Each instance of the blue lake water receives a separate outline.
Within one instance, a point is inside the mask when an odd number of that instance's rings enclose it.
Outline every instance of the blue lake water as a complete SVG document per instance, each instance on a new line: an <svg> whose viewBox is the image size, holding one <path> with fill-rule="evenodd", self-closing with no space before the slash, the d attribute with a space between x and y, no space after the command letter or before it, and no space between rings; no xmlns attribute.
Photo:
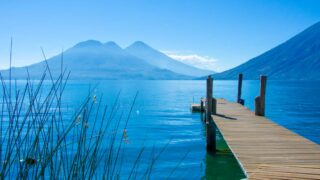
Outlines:
<svg viewBox="0 0 320 180"><path fill-rule="evenodd" d="M229 155L214 157L206 155L205 144L204 128L199 114L194 114L190 112L190 105L193 101L198 102L200 98L205 96L205 81L108 81L90 82L71 81L66 89L65 95L67 100L71 105L80 100L79 97L85 96L88 92L88 87L95 88L96 94L103 94L104 100L107 104L111 104L114 100L119 91L121 91L120 100L120 106L125 109L129 107L132 102L136 92L139 93L127 130L129 142L126 146L133 151L139 149L143 146L147 147L154 147L159 150L169 142L168 149L161 157L155 168L154 176L159 178L173 169L181 159L183 159L179 166L174 172L173 177L178 177L194 179L205 177L230 177L230 167L225 172L221 168L227 168L226 163L236 169L236 164L232 157L228 157ZM319 144L320 142L320 82L268 81L267 85L266 106L266 116L275 122ZM237 90L237 81L214 81L214 97L224 98L230 101L235 101ZM245 99L245 105L251 109L254 109L254 99L259 93L259 81L243 81L243 99ZM242 175L233 175L236 178Z"/></svg>
<svg viewBox="0 0 320 180"><path fill-rule="evenodd" d="M106 81L70 81L65 89L63 101L63 105L66 110L72 114L73 109L79 105L91 89L98 100L102 99L103 102L111 107L120 91L119 106L120 111L124 111L124 114L128 114L135 95L138 93L137 100L133 107L128 126L126 129L127 138L126 145L126 155L125 160L132 161L143 146L149 151L153 148L157 153L168 144L167 148L161 155L155 164L152 179L162 179L170 176L170 178L193 179L207 178L224 179L239 179L243 177L241 170L234 157L229 153L219 153L216 155L210 155L206 153L205 142L205 130L199 113L190 113L190 104L194 102L198 103L201 97L205 96L206 85L204 81L117 81L110 80ZM320 82L267 81L266 110L266 116L275 122L301 135L310 140L320 144ZM237 92L237 81L214 81L214 97L224 98L230 101L235 101ZM259 81L243 81L243 94L242 98L245 99L245 105L251 109L254 109L254 98L259 94ZM142 166L150 163L145 159L143 159Z"/></svg>

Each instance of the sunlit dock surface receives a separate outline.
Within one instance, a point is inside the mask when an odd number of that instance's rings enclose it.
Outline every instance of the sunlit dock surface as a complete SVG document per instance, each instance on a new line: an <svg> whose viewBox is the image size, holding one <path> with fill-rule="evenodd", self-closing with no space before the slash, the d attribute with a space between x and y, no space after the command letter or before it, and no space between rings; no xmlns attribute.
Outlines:
<svg viewBox="0 0 320 180"><path fill-rule="evenodd" d="M212 116L214 122L226 141L229 147L241 165L248 178L253 179L320 179L320 145L310 141L299 135L261 116L257 116L251 111L245 107L237 103L232 103L222 99L217 99L217 114Z"/></svg>

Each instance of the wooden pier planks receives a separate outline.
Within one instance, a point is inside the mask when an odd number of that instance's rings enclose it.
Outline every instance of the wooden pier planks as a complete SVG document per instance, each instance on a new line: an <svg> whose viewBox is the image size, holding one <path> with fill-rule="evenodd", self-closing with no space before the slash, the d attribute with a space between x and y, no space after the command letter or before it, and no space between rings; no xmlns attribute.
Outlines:
<svg viewBox="0 0 320 180"><path fill-rule="evenodd" d="M244 170L248 178L253 179L320 179L320 145L314 143L269 120L265 117L257 116L254 113L238 103L231 103L222 99L217 99L217 115L212 115L213 120Z"/></svg>

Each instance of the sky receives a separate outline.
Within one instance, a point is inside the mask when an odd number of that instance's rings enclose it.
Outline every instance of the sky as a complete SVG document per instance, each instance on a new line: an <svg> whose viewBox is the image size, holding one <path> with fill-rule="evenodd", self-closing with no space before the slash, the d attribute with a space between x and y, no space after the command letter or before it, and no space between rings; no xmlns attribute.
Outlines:
<svg viewBox="0 0 320 180"><path fill-rule="evenodd" d="M320 20L320 1L316 0L190 0L109 0L94 1L68 0L40 1L30 0L26 1L16 0L0 0L0 69L7 68L9 64L10 46L10 39L13 38L13 66L23 66L38 62L42 60L41 46L48 57L59 54L63 49L67 49L82 41L93 39L103 42L114 41L124 48L138 40L143 41L153 47L183 62L199 67L220 71L234 67L280 44Z"/></svg>

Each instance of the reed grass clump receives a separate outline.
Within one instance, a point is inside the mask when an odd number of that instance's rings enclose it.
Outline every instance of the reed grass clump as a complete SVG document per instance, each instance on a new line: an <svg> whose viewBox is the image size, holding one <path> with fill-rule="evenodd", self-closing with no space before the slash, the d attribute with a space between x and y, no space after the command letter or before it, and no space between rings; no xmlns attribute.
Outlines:
<svg viewBox="0 0 320 180"><path fill-rule="evenodd" d="M165 150L166 146L158 153L152 152L150 157L149 166L139 166L139 163L145 150L143 147L136 155L129 156L135 156L135 160L128 167L124 168L125 158L124 151L127 135L126 128L138 94L134 97L130 110L124 111L119 108L118 100L120 93L111 107L102 104L101 98L99 98L91 92L83 99L83 103L71 114L66 113L63 102L63 96L70 73L64 69L57 78L54 78L48 65L39 80L31 80L29 73L23 86L17 85L17 81L12 80L10 71L9 80L5 80L2 74L0 74L1 87L0 122L0 178L31 179L47 178L54 179L117 179L123 176L129 179L138 178L149 179L151 175L155 163L163 151Z"/></svg>

